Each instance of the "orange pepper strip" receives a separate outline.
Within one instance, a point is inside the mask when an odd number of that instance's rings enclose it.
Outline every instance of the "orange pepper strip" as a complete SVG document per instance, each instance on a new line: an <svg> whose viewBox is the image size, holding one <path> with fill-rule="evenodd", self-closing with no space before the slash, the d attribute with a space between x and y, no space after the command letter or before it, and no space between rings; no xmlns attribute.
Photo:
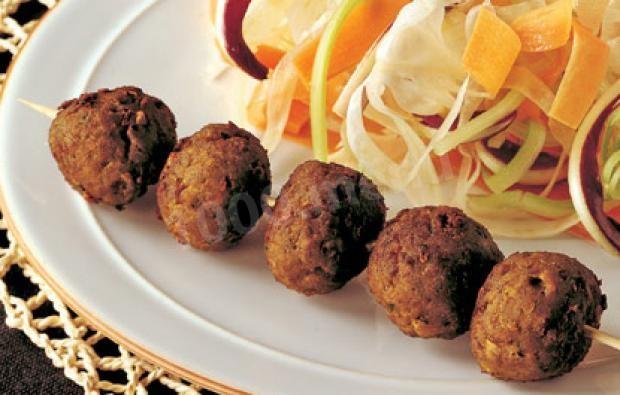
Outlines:
<svg viewBox="0 0 620 395"><path fill-rule="evenodd" d="M520 16L512 22L511 26L520 38L525 52L538 52L551 50L561 47L567 43L570 37L572 18L572 0L559 0L546 6L528 12Z"/></svg>
<svg viewBox="0 0 620 395"><path fill-rule="evenodd" d="M285 52L277 48L271 46L265 45L259 45L255 53L255 56L259 62L270 69L275 69L278 64L285 54Z"/></svg>
<svg viewBox="0 0 620 395"><path fill-rule="evenodd" d="M549 114L550 117L574 130L579 126L596 97L607 72L609 55L610 50L607 44L577 22L573 26L574 34L574 40L573 47L568 64Z"/></svg>
<svg viewBox="0 0 620 395"><path fill-rule="evenodd" d="M390 26L396 18L402 7L411 2L411 0L367 0L354 9L346 20L336 41L329 68L328 78L334 76L358 64L363 57L373 44ZM311 79L312 70L316 53L320 39L319 35L304 44L294 62L300 76L307 84Z"/></svg>
<svg viewBox="0 0 620 395"><path fill-rule="evenodd" d="M499 91L504 83L518 56L521 49L521 44L517 35L508 25L492 12L486 8L482 8L476 20L471 37L466 47L463 57L463 62L465 69L475 81L482 85L487 92L494 97Z"/></svg>
<svg viewBox="0 0 620 395"><path fill-rule="evenodd" d="M293 100L290 111L289 116L287 123L285 127L285 133L292 134L299 134L304 126L308 123L309 119L309 107L305 104L297 100Z"/></svg>

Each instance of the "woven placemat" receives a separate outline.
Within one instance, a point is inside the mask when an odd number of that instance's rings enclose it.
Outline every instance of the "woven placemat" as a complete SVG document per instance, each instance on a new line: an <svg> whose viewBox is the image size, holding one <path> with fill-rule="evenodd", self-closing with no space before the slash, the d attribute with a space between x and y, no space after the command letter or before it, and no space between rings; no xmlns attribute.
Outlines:
<svg viewBox="0 0 620 395"><path fill-rule="evenodd" d="M0 231L7 231L8 248L0 248L0 300L6 312L6 326L22 331L37 347L44 350L53 365L63 370L65 376L83 388L86 394L112 393L121 394L147 394L150 387L156 382L180 394L200 394L199 387L182 380L137 357L121 346L97 347L103 343L114 344L110 340L69 309L29 263L20 247L7 229L5 221L0 219ZM57 0L0 0L0 58L7 62L17 54L47 8L54 8ZM8 287L7 274L17 272L25 279L33 284L35 291L33 295L27 297L12 291L14 287ZM0 76L0 83L4 83L6 76L3 72Z"/></svg>

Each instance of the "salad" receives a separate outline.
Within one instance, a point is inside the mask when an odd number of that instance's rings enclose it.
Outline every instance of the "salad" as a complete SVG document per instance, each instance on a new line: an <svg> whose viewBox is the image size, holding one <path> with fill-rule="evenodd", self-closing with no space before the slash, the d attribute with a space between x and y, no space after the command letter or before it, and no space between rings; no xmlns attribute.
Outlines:
<svg viewBox="0 0 620 395"><path fill-rule="evenodd" d="M404 193L414 206L431 202L458 206L488 227L495 235L520 238L548 237L568 232L593 239L610 252L620 253L620 71L620 0L413 0L213 0L213 22L223 58L255 79L241 108L249 124L263 132L262 142L269 151L276 150L283 138L311 145L317 160L337 162L360 170L383 187Z"/></svg>

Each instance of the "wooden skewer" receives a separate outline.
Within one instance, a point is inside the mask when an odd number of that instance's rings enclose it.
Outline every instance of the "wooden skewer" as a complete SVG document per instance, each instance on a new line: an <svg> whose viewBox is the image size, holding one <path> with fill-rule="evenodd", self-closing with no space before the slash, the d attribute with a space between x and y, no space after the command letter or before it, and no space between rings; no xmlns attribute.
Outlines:
<svg viewBox="0 0 620 395"><path fill-rule="evenodd" d="M35 103L25 99L24 99L19 98L18 101L23 104L40 113L50 118L50 119L54 119L55 118L57 114L57 110L50 108L40 104Z"/></svg>
<svg viewBox="0 0 620 395"><path fill-rule="evenodd" d="M589 326L586 326L586 332L590 335L593 340L597 341L602 344L620 351L620 339L609 334Z"/></svg>
<svg viewBox="0 0 620 395"><path fill-rule="evenodd" d="M620 351L620 339L609 334L589 326L586 326L586 331L592 339L617 350ZM57 110L55 110L46 106L23 99L18 99L19 102L44 115L52 119L56 118ZM275 198L270 196L265 199L268 206L273 207L275 204Z"/></svg>
<svg viewBox="0 0 620 395"><path fill-rule="evenodd" d="M57 115L58 111L46 106L21 98L17 100L23 104L37 112L50 118L50 119L54 119ZM273 208L275 206L275 202L276 198L272 196L266 196L265 199L265 204L269 207Z"/></svg>
<svg viewBox="0 0 620 395"><path fill-rule="evenodd" d="M267 205L267 206L272 208L274 207L276 202L276 198L273 196L266 196L265 198L265 202Z"/></svg>

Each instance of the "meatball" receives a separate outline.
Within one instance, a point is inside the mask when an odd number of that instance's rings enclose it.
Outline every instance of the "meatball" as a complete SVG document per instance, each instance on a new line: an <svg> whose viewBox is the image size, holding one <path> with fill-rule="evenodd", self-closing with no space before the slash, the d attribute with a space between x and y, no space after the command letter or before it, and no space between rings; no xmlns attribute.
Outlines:
<svg viewBox="0 0 620 395"><path fill-rule="evenodd" d="M235 245L252 229L263 213L262 196L271 192L271 177L269 159L265 150L255 136L231 123L208 125L192 136L181 140L168 159L161 176L157 191L157 199L160 215L169 232L182 244L188 244L197 249L208 250L222 250Z"/></svg>
<svg viewBox="0 0 620 395"><path fill-rule="evenodd" d="M513 255L494 268L480 291L472 321L471 341L473 354L480 364L482 371L504 380L530 381L551 378L571 371L586 355L591 345L591 339L586 335L585 325L599 328L602 313L606 306L606 299L600 288L600 282L592 272L576 260L561 254L541 253L521 253Z"/></svg>
<svg viewBox="0 0 620 395"><path fill-rule="evenodd" d="M297 167L284 187L276 202L272 217L265 234L265 249L268 262L275 279L289 288L306 295L325 294L340 288L364 270L367 265L369 252L367 244L375 240L384 223L386 209L383 198L375 185L361 173L340 165L309 161Z"/></svg>
<svg viewBox="0 0 620 395"><path fill-rule="evenodd" d="M468 217L460 209L442 206L408 209L401 212L387 224L373 248L367 273L370 291L387 311L390 319L407 335L415 337L452 339L464 333L468 330L478 291L495 264L502 260L503 256L487 230L481 225Z"/></svg>
<svg viewBox="0 0 620 395"><path fill-rule="evenodd" d="M166 160L177 141L175 117L169 108L160 100L144 93L141 89L134 87L122 87L112 90L105 89L92 93L85 93L78 98L63 103L51 126L49 136L49 145L60 170L69 184L89 201L114 206L120 209L145 193L149 185L156 183Z"/></svg>

